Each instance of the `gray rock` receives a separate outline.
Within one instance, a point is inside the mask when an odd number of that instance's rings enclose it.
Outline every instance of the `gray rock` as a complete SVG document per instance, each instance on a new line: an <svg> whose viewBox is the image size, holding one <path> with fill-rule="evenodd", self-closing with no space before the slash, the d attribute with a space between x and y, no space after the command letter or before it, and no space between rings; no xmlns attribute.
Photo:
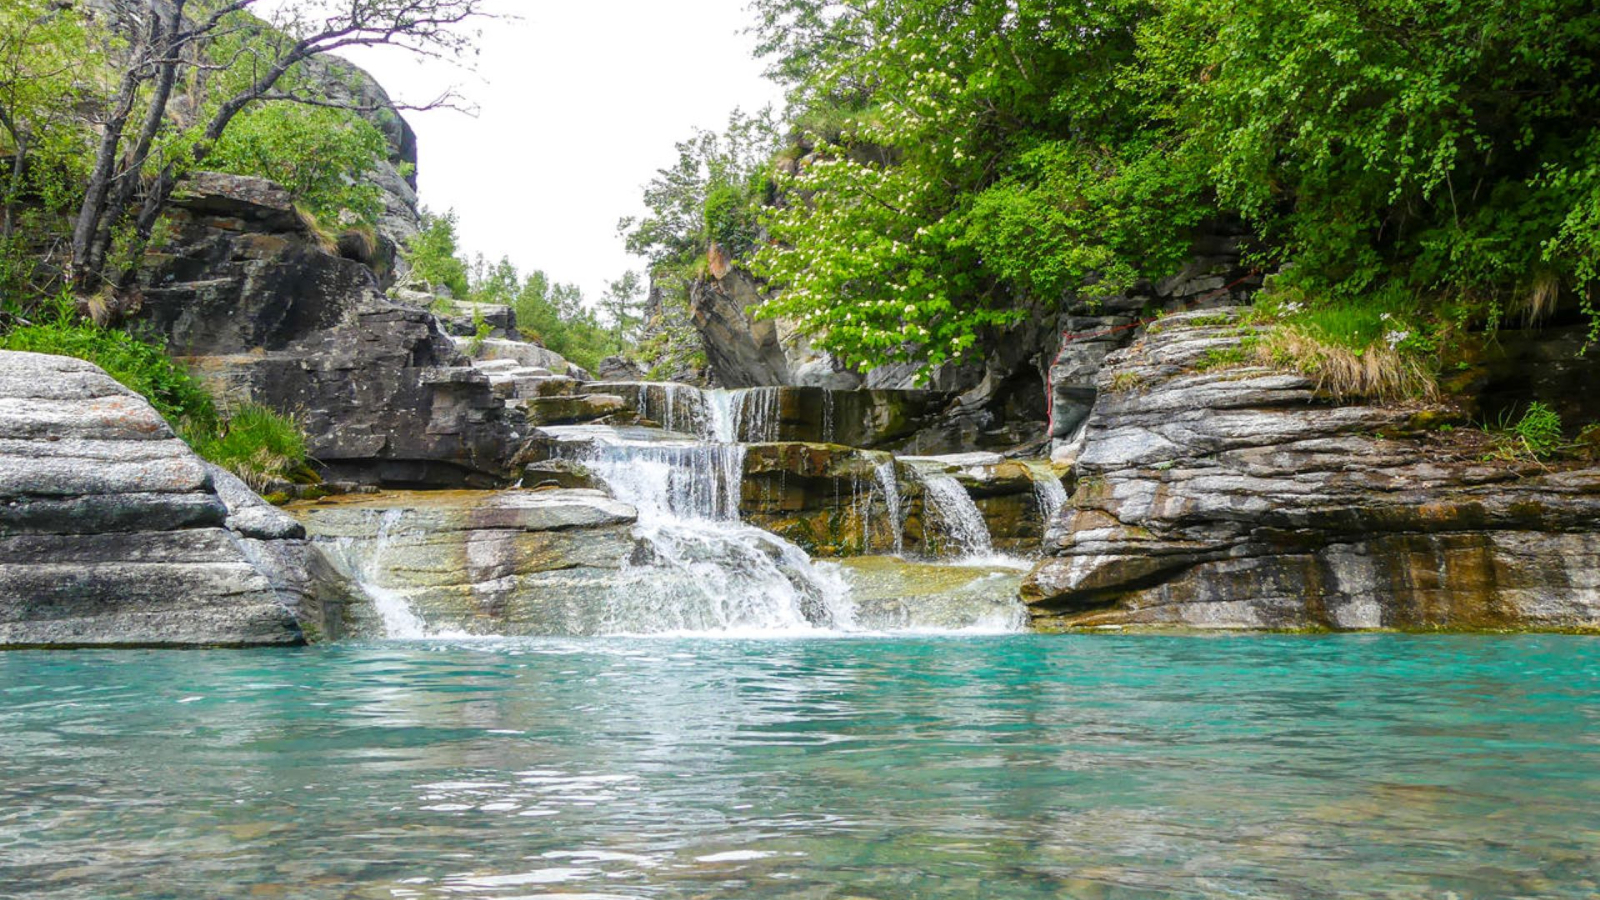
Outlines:
<svg viewBox="0 0 1600 900"><path fill-rule="evenodd" d="M218 495L228 509L226 525L230 530L244 537L260 540L274 541L305 538L305 528L295 519L265 501L234 474L208 462L207 467Z"/></svg>
<svg viewBox="0 0 1600 900"><path fill-rule="evenodd" d="M741 270L731 269L721 279L708 276L695 281L690 287L690 313L694 325L701 335L712 373L722 385L735 388L782 385L792 383L787 357L781 344L777 324L771 320L754 318L749 311L764 302L760 287L754 278Z"/></svg>
<svg viewBox="0 0 1600 900"><path fill-rule="evenodd" d="M244 552L242 535L225 527L236 518L217 489L218 475L190 451L146 402L88 363L53 356L0 351L0 417L5 420L7 437L0 441L0 646L289 644L304 640L290 599L278 593L270 577ZM254 536L293 534L296 523L271 522L243 485L224 485Z"/></svg>
<svg viewBox="0 0 1600 900"><path fill-rule="evenodd" d="M297 223L282 232L240 225L209 210L243 190L272 192L260 180L242 179L228 193L205 179L191 181L188 195L175 203L171 216L175 232L164 257L155 257L145 272L143 319L167 340L170 351L190 363L214 388L230 399L255 401L297 417L308 434L310 454L332 479L451 486L505 484L511 437L520 424L482 376L439 376L439 370L468 365L428 311L393 303L379 291L373 272L365 264L325 253Z"/></svg>
<svg viewBox="0 0 1600 900"><path fill-rule="evenodd" d="M1243 337L1227 309L1170 316L1131 345L1108 356L1096 380L1097 398L1077 461L1078 489L1046 537L1050 557L1033 572L1022 588L1037 622L1052 627L1099 625L1176 625L1213 628L1467 628L1592 627L1600 625L1600 589L1592 569L1600 544L1600 469L1555 472L1483 463L1470 433L1428 431L1413 424L1437 410L1335 403L1306 378L1248 364L1194 371L1209 352L1237 348Z"/></svg>

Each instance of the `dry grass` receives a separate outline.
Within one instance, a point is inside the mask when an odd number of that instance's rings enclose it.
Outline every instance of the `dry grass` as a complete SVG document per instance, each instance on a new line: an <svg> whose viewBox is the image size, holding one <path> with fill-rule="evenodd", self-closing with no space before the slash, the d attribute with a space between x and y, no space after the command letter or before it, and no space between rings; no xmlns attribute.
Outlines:
<svg viewBox="0 0 1600 900"><path fill-rule="evenodd" d="M1555 310L1560 292L1560 281L1557 275L1547 270L1535 274L1526 292L1518 297L1513 308L1513 313L1520 313L1527 325L1536 325L1549 317Z"/></svg>
<svg viewBox="0 0 1600 900"><path fill-rule="evenodd" d="M325 226L314 214L297 203L294 208L297 217L306 230L308 234L323 252L335 256L340 255L338 235Z"/></svg>
<svg viewBox="0 0 1600 900"><path fill-rule="evenodd" d="M1423 361L1379 344L1370 345L1360 352L1319 339L1290 324L1273 330L1257 346L1257 356L1263 364L1294 370L1315 379L1318 389L1340 400L1361 399L1383 402L1437 399L1439 392L1436 380Z"/></svg>

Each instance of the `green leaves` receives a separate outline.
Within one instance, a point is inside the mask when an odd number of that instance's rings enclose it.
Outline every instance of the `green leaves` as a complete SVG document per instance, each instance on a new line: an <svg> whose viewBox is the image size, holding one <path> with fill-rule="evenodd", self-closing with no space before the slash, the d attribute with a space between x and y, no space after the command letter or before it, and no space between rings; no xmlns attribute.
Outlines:
<svg viewBox="0 0 1600 900"><path fill-rule="evenodd" d="M235 174L260 176L277 182L319 219L348 225L373 225L382 211L381 191L367 177L388 155L388 145L382 133L360 116L343 110L279 102L252 107L236 117L206 159L206 167Z"/></svg>
<svg viewBox="0 0 1600 900"><path fill-rule="evenodd" d="M1035 303L1049 305L1083 290L1112 291L1180 268L1196 229L1210 220L1241 220L1262 238L1259 260L1296 263L1296 288L1319 304L1401 296L1424 318L1465 300L1490 316L1556 302L1593 309L1600 253L1600 13L1584 0L1307 2L1288 5L1261 0L951 3L940 0L757 0L758 32L775 74L793 88L796 172L784 185L755 265L782 292L764 311L793 318L825 347L863 366L900 358L935 363L978 347L982 332Z"/></svg>

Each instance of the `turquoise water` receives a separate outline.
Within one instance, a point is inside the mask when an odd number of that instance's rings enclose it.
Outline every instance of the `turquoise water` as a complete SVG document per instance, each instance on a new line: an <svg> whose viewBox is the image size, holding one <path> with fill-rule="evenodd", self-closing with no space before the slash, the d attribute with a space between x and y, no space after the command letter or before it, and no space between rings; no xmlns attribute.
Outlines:
<svg viewBox="0 0 1600 900"><path fill-rule="evenodd" d="M38 898L782 898L1589 898L1600 886L1600 642L1583 637L1132 637L1128 636L786 641L620 640L348 645L293 651L0 653L0 896Z"/></svg>

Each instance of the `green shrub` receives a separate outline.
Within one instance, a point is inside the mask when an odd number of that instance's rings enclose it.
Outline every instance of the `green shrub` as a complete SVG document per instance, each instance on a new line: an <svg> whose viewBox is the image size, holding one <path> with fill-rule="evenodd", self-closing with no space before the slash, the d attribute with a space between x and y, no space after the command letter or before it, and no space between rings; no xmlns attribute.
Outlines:
<svg viewBox="0 0 1600 900"><path fill-rule="evenodd" d="M273 103L250 108L236 117L207 158L206 167L235 174L265 177L281 185L319 221L352 224L341 213L348 211L359 224L373 225L382 211L381 190L366 176L387 157L388 143L376 127L350 111L285 103Z"/></svg>
<svg viewBox="0 0 1600 900"><path fill-rule="evenodd" d="M427 289L447 288L456 299L466 299L470 290L468 265L460 256L457 232L457 216L453 210L440 215L424 210L421 217L421 229L406 242L401 254L411 268L409 279Z"/></svg>
<svg viewBox="0 0 1600 900"><path fill-rule="evenodd" d="M306 438L297 420L259 404L245 403L231 409L215 429L203 434L190 436L194 449L203 457L237 475L255 490L262 491L271 481L302 480L308 475Z"/></svg>
<svg viewBox="0 0 1600 900"><path fill-rule="evenodd" d="M1494 439L1494 450L1491 456L1495 458L1544 460L1559 454L1566 447L1559 413L1542 402L1533 401L1515 423L1510 422L1508 410L1497 423L1485 426L1485 431Z"/></svg>

